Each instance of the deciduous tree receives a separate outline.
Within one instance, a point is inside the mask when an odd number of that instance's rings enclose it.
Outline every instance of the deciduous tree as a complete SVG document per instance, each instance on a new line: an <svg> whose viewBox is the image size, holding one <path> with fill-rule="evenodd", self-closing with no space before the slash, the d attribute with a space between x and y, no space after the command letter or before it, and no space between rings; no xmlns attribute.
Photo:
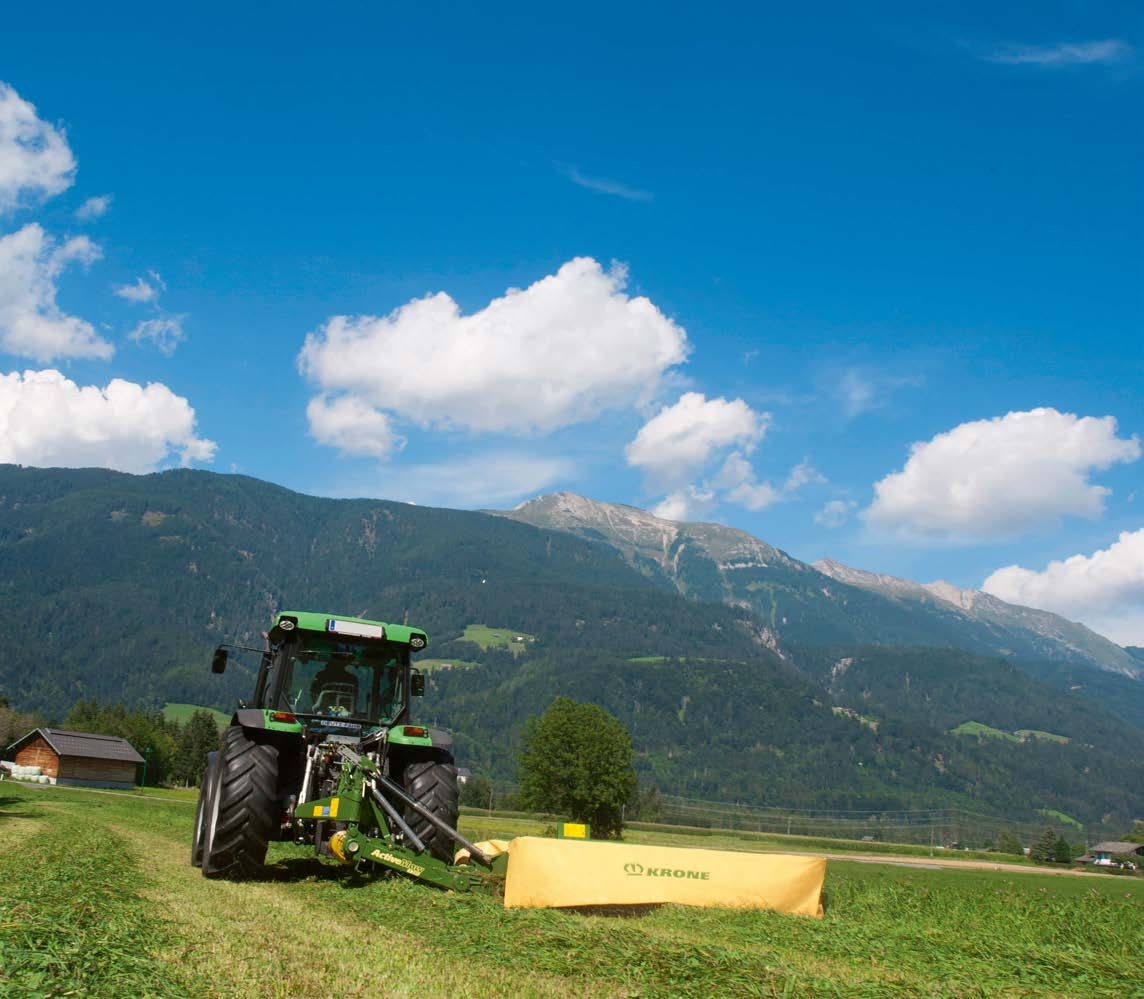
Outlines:
<svg viewBox="0 0 1144 999"><path fill-rule="evenodd" d="M633 750L630 735L625 726L601 707L561 697L556 699L541 717L529 719L525 732L519 770L522 800L527 807L561 813L571 819L590 824L592 838L617 838L622 830L624 805L629 801L636 787L636 779L632 765Z"/></svg>

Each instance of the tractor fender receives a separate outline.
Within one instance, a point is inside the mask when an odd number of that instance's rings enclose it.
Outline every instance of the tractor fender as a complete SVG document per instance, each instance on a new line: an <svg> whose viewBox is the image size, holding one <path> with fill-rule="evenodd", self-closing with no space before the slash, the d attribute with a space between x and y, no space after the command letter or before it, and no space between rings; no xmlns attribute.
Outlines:
<svg viewBox="0 0 1144 999"><path fill-rule="evenodd" d="M266 719L264 711L260 709L248 709L237 709L232 719L232 724L241 726L246 729L266 729Z"/></svg>
<svg viewBox="0 0 1144 999"><path fill-rule="evenodd" d="M246 708L235 711L231 724L239 726L246 730L264 730L278 734L300 735L302 731L302 724L296 720L292 714L275 712L267 709ZM285 720L281 715L291 720Z"/></svg>
<svg viewBox="0 0 1144 999"><path fill-rule="evenodd" d="M433 748L441 750L452 754L453 746L453 737L446 731L430 727L429 732Z"/></svg>

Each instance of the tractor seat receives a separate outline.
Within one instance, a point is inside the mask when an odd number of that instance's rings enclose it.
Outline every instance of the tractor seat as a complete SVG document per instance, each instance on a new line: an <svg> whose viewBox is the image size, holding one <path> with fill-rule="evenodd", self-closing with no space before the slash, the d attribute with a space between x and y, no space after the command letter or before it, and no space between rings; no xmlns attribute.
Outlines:
<svg viewBox="0 0 1144 999"><path fill-rule="evenodd" d="M341 682L325 683L314 699L312 709L315 713L327 714L334 713L353 713L356 705L357 693L357 684Z"/></svg>

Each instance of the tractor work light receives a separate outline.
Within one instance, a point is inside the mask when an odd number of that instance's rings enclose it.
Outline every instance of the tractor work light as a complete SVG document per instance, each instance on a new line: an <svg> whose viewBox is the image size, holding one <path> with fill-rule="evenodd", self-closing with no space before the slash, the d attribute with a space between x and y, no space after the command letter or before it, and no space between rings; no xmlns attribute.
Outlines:
<svg viewBox="0 0 1144 999"><path fill-rule="evenodd" d="M327 626L328 632L349 637L376 639L384 639L386 634L383 626L336 619L329 619Z"/></svg>

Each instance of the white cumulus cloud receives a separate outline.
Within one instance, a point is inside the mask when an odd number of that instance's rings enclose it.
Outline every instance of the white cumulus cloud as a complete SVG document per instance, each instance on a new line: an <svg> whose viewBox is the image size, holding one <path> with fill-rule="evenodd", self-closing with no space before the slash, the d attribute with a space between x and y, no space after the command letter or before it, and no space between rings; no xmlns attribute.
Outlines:
<svg viewBox="0 0 1144 999"><path fill-rule="evenodd" d="M1122 532L1113 544L1090 555L1077 554L1063 560L1052 561L1040 572L1012 565L997 570L988 577L982 587L987 592L1009 602L1051 611L1081 622L1121 644L1144 645L1144 528L1133 532Z"/></svg>
<svg viewBox="0 0 1144 999"><path fill-rule="evenodd" d="M922 383L918 376L898 376L871 368L859 366L846 369L837 374L832 390L842 403L849 418L884 407L897 389L904 387L916 387Z"/></svg>
<svg viewBox="0 0 1144 999"><path fill-rule="evenodd" d="M741 452L733 451L727 456L722 466L710 482L712 488L723 491L723 498L755 513L781 500L784 494L767 482L757 482L755 470ZM792 482L799 480L792 488L798 489L805 481L801 479L800 466L796 466L789 477Z"/></svg>
<svg viewBox="0 0 1144 999"><path fill-rule="evenodd" d="M216 448L215 442L195 436L195 412L187 401L159 382L143 385L113 378L106 387L77 385L55 369L0 375L0 462L52 467L107 467L135 473L152 472L175 454L184 466L194 461L211 461Z"/></svg>
<svg viewBox="0 0 1144 999"><path fill-rule="evenodd" d="M75 212L76 220L87 221L102 217L109 211L114 197L108 194L87 198Z"/></svg>
<svg viewBox="0 0 1144 999"><path fill-rule="evenodd" d="M0 212L10 211L24 204L29 198L47 198L65 191L74 181L76 162L62 131L39 118L33 105L23 99L10 85L0 82Z"/></svg>
<svg viewBox="0 0 1144 999"><path fill-rule="evenodd" d="M149 281L141 276L136 279L135 283L116 287L112 292L117 296L136 303L144 303L156 301L162 291L166 290L166 286L161 277L156 271L149 271Z"/></svg>
<svg viewBox="0 0 1144 999"><path fill-rule="evenodd" d="M356 399L363 406L383 410L424 427L523 434L542 433L597 417L604 409L628 407L652 396L666 370L686 360L688 346L685 331L644 298L626 294L627 272L617 265L607 272L593 258L575 258L524 290L512 289L471 315L463 315L457 303L444 292L409 302L387 316L336 316L307 338L299 356L300 370L327 396Z"/></svg>
<svg viewBox="0 0 1144 999"><path fill-rule="evenodd" d="M826 502L823 506L814 516L814 522L829 529L835 529L844 525L849 519L851 513L858 504L852 500L835 499Z"/></svg>
<svg viewBox="0 0 1144 999"><path fill-rule="evenodd" d="M824 484L827 480L806 458L791 469L783 486L784 493L792 493L809 484Z"/></svg>
<svg viewBox="0 0 1144 999"><path fill-rule="evenodd" d="M691 484L670 493L649 511L655 516L667 520L679 522L697 519L715 506L716 494L714 490Z"/></svg>
<svg viewBox="0 0 1144 999"><path fill-rule="evenodd" d="M308 403L307 412L311 436L321 443L335 447L346 454L385 458L404 445L404 441L395 431L388 415L354 396L345 396L330 400L323 396L317 396Z"/></svg>
<svg viewBox="0 0 1144 999"><path fill-rule="evenodd" d="M666 495L652 510L657 516L678 521L698 518L721 502L734 504L756 512L790 498L807 484L826 481L807 459L792 467L780 488L759 479L748 457L765 435L771 420L770 414L757 412L741 399L710 398L691 391L650 419L625 450L628 464L643 470L649 487Z"/></svg>
<svg viewBox="0 0 1144 999"><path fill-rule="evenodd" d="M150 342L165 356L171 357L178 346L185 338L183 326L187 314L163 316L139 322L128 334L129 339L139 344Z"/></svg>
<svg viewBox="0 0 1144 999"><path fill-rule="evenodd" d="M87 265L101 256L100 248L85 236L75 237L59 245L37 224L33 223L0 238L0 351L45 362L58 358L109 358L113 351L111 344L98 336L93 326L83 319L64 313L57 304L57 282L63 271L71 264Z"/></svg>
<svg viewBox="0 0 1144 999"><path fill-rule="evenodd" d="M748 453L762 440L770 421L769 414L757 413L743 399L728 400L724 398L707 399L702 393L687 392L673 405L664 407L642 427L625 451L628 463L641 469L655 486L668 489L678 487L702 472L717 454L732 446Z"/></svg>
<svg viewBox="0 0 1144 999"><path fill-rule="evenodd" d="M1118 437L1115 418L1082 417L1045 407L984 420L964 423L925 442L913 443L906 466L875 484L875 501L863 514L870 525L906 536L962 542L1015 536L1039 524L1051 523L1066 515L1096 518L1102 514L1108 489L1090 482L1091 472L1141 457L1139 439Z"/></svg>
<svg viewBox="0 0 1144 999"><path fill-rule="evenodd" d="M510 451L494 451L468 455L454 460L402 469L400 477L384 482L382 495L425 505L440 505L465 508L502 506L545 491L574 477L573 463L559 456L542 456Z"/></svg>

